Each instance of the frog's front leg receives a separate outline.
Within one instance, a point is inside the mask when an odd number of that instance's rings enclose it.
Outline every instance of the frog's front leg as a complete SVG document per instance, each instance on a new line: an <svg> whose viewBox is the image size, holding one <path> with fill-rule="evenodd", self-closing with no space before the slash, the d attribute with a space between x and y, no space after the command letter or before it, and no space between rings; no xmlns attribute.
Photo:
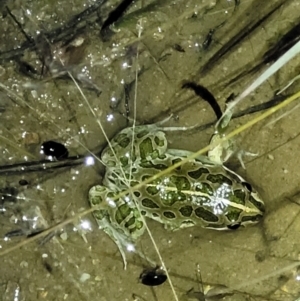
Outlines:
<svg viewBox="0 0 300 301"><path fill-rule="evenodd" d="M223 139L227 136L224 134L224 130L219 131L217 130L212 137L210 141L211 148L208 152L208 156L210 161L215 162L213 163L221 165L225 162L234 154L235 154L239 161L242 167L245 169L245 165L243 159L244 156L256 156L259 154L249 152L242 150L237 150L235 145L231 139ZM227 126L230 121L231 115L230 113L227 117L226 115L224 120L228 121L227 122Z"/></svg>
<svg viewBox="0 0 300 301"><path fill-rule="evenodd" d="M216 164L221 165L228 160L235 151L234 146L231 140L227 139L228 140L223 140L224 134L216 133L211 137L210 144L211 148L208 152L208 157L210 161Z"/></svg>

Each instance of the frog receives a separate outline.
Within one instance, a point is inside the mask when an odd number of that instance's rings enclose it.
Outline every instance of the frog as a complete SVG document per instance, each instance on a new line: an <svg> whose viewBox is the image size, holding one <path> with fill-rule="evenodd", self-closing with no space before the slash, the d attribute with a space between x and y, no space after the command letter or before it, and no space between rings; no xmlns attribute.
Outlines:
<svg viewBox="0 0 300 301"><path fill-rule="evenodd" d="M106 168L102 185L94 185L89 191L89 202L94 209L93 214L99 226L116 244L122 256L125 268L126 268L126 252L134 249L136 242L143 234L147 228L146 217L163 224L165 228L173 231L194 226L218 230L231 230L259 222L264 214L264 203L257 191L239 175L225 166L221 160L223 150L220 144L216 145L208 152L207 156L201 156L191 159L192 151L169 148L166 132L169 128L163 127L158 123L125 128L115 135L101 153L101 160ZM211 144L222 137L218 134L214 134L211 140ZM177 168L166 170L175 164ZM164 172L160 177L156 176L160 172ZM147 184L141 185L145 180Z"/></svg>

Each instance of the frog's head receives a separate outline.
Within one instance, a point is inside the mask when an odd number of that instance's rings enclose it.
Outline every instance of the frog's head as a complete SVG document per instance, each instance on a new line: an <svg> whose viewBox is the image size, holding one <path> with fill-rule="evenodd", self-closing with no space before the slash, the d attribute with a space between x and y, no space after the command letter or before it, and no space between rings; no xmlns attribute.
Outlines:
<svg viewBox="0 0 300 301"><path fill-rule="evenodd" d="M265 210L264 202L257 191L252 187L252 185L245 181L243 178L229 170L227 172L231 173L231 178L233 181L230 187L225 183L218 188L215 193L215 197L218 201L218 202L223 204L223 208L220 212L219 218L220 230L224 230L228 229L233 230L240 228L242 226L246 226L255 224L259 222L262 218L264 214ZM227 193L225 198L224 193Z"/></svg>
<svg viewBox="0 0 300 301"><path fill-rule="evenodd" d="M257 191L247 182L241 181L238 186L233 192L230 198L231 203L228 209L228 213L226 215L226 225L227 229L233 230L237 229L242 226L246 226L255 224L259 222L262 218L264 214L265 210L264 203L261 198Z"/></svg>
<svg viewBox="0 0 300 301"><path fill-rule="evenodd" d="M194 213L204 222L204 227L219 230L237 229L242 226L246 226L258 223L262 218L265 210L263 201L255 189L241 177L225 167L224 166L225 172L220 173L220 170L211 171L206 177L206 181L210 181L210 184L213 188L209 196L207 194L207 201L201 201L202 210L198 210Z"/></svg>

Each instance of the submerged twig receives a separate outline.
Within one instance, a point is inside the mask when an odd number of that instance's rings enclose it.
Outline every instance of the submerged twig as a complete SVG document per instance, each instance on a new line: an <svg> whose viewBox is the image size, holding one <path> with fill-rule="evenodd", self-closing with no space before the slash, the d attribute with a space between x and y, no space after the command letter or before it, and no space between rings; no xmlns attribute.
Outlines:
<svg viewBox="0 0 300 301"><path fill-rule="evenodd" d="M98 0L92 5L83 11L70 18L66 23L61 26L51 30L43 33L46 39L53 43L61 41L68 40L72 39L86 28L90 23L96 23L100 19L98 9L108 0ZM34 51L36 48L36 44L26 40L26 41L14 48L6 51L0 52L0 62L4 62L8 60L15 59L23 56L26 49L27 50Z"/></svg>
<svg viewBox="0 0 300 301"><path fill-rule="evenodd" d="M253 33L256 29L261 28L261 25L266 21L281 7L284 2L281 2L265 15L257 21L254 23L251 21L245 25L243 29L240 31L234 36L226 43L202 66L200 70L200 74L202 75L206 73L214 67L218 61L228 53L235 47L240 43L247 37L249 37L249 34Z"/></svg>
<svg viewBox="0 0 300 301"><path fill-rule="evenodd" d="M243 99L256 89L258 87L283 66L300 52L300 40L296 44L283 55L254 81L251 85L246 88L235 100L228 104L228 106L224 113L222 118L217 122L216 128L221 131L227 126L232 115L234 107Z"/></svg>
<svg viewBox="0 0 300 301"><path fill-rule="evenodd" d="M101 28L101 29L100 33L103 39L106 40L108 36L109 28L110 25L119 20L119 19L133 2L133 0L122 0L120 4L112 11L111 12L108 17L104 22Z"/></svg>
<svg viewBox="0 0 300 301"><path fill-rule="evenodd" d="M51 161L45 160L20 163L10 165L0 166L0 176L3 175L7 176L26 173L33 172L47 171L60 168L63 168L80 165L84 163L87 157L85 156L74 156L63 160L57 161ZM286 98L286 96L280 95L276 95L275 97L268 101L258 105L252 106L233 115L232 117L233 119L238 118L265 110L275 106L281 102ZM214 125L214 122L211 122L194 128L198 130L197 131L206 129Z"/></svg>
<svg viewBox="0 0 300 301"><path fill-rule="evenodd" d="M212 93L206 88L200 85L193 82L187 82L182 85L183 90L184 89L192 89L195 93L197 95L209 103L213 110L218 120L222 115L222 112L220 107Z"/></svg>
<svg viewBox="0 0 300 301"><path fill-rule="evenodd" d="M85 162L86 157L82 156L73 156L75 157L70 157L66 159L58 161L50 161L46 160L26 162L9 165L0 166L0 175L6 175L4 176L13 175L26 173L33 172L44 171L48 171L53 169L69 167L73 166L80 165Z"/></svg>
<svg viewBox="0 0 300 301"><path fill-rule="evenodd" d="M7 12L13 20L17 25L21 32L25 37L27 41L31 44L34 43L34 39L26 33L21 24L10 10L6 5L6 10Z"/></svg>
<svg viewBox="0 0 300 301"><path fill-rule="evenodd" d="M250 74L253 74L260 70L261 68L271 62L273 62L277 59L286 51L296 44L300 39L300 23L299 23L294 26L277 41L275 45L269 49L264 53L262 58L260 62L250 69L241 72L225 84L226 85L230 85L240 79Z"/></svg>

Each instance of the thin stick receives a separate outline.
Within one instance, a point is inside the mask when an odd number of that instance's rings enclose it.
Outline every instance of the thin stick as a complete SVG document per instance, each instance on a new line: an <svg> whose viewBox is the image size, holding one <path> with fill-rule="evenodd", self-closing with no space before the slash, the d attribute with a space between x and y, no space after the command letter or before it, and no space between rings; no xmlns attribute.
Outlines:
<svg viewBox="0 0 300 301"><path fill-rule="evenodd" d="M300 41L299 41L283 55L273 64L264 72L249 86L233 101L229 103L223 115L216 125L216 128L219 128L224 129L228 124L231 118L233 109L238 103L252 92L283 66L300 52Z"/></svg>

